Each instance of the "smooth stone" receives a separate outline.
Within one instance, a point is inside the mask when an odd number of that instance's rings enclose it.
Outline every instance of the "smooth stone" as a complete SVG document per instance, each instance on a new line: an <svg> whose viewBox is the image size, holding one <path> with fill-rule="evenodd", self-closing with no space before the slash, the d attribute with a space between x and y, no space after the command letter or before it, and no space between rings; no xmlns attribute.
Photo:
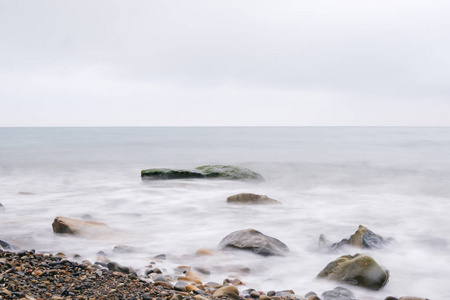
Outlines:
<svg viewBox="0 0 450 300"><path fill-rule="evenodd" d="M267 291L267 296L272 297L276 295L276 292L272 290L268 292Z"/></svg>
<svg viewBox="0 0 450 300"><path fill-rule="evenodd" d="M187 282L181 281L177 281L175 285L174 284L174 289L179 291L183 291L183 292L187 291L186 288L186 287L188 284Z"/></svg>
<svg viewBox="0 0 450 300"><path fill-rule="evenodd" d="M89 238L93 238L112 235L113 231L107 224L99 222L74 219L63 217L56 217L52 224L53 230L55 234L67 234L79 236Z"/></svg>
<svg viewBox="0 0 450 300"><path fill-rule="evenodd" d="M374 259L367 255L363 254L357 254L353 256L345 255L340 257L334 261L329 263L317 276L319 278L324 278L329 280L341 282L362 287L373 290L379 290L388 282L389 276L389 272L385 269L376 263Z"/></svg>
<svg viewBox="0 0 450 300"><path fill-rule="evenodd" d="M275 296L282 297L289 297L294 294L296 294L291 290L284 290L282 291L277 291L275 295Z"/></svg>
<svg viewBox="0 0 450 300"><path fill-rule="evenodd" d="M194 267L194 271L198 272L204 275L210 275L211 273L210 271L204 268L200 267Z"/></svg>
<svg viewBox="0 0 450 300"><path fill-rule="evenodd" d="M227 203L234 204L255 204L259 205L274 204L282 204L279 201L268 197L265 195L261 195L249 193L243 193L235 195L234 195L227 198Z"/></svg>
<svg viewBox="0 0 450 300"><path fill-rule="evenodd" d="M158 286L162 286L164 288L171 290L173 289L173 287L170 283L162 281L155 281L153 284L153 285Z"/></svg>
<svg viewBox="0 0 450 300"><path fill-rule="evenodd" d="M222 288L220 287L224 286L216 282L208 282L203 286L208 287L209 287L217 289Z"/></svg>
<svg viewBox="0 0 450 300"><path fill-rule="evenodd" d="M222 249L234 249L245 250L253 252L253 253L265 256L282 256L289 252L289 248L283 243L277 239L266 235L256 230L252 229L246 229L233 232L228 235L219 243L218 247Z"/></svg>
<svg viewBox="0 0 450 300"><path fill-rule="evenodd" d="M391 296L389 296L384 299L386 300L398 300L398 298Z"/></svg>
<svg viewBox="0 0 450 300"><path fill-rule="evenodd" d="M260 297L260 293L257 291L254 290L250 292L250 296L254 298L258 298Z"/></svg>
<svg viewBox="0 0 450 300"><path fill-rule="evenodd" d="M317 295L315 292L311 291L307 293L307 295L306 293L304 297L307 298L308 298L313 295L314 295L318 296Z"/></svg>
<svg viewBox="0 0 450 300"><path fill-rule="evenodd" d="M264 181L264 178L259 174L243 167L218 165L208 165L204 166L198 167L193 170L177 170L164 168L141 170L141 178L144 180L153 180L182 179L198 179L202 178L211 179L243 180L251 180Z"/></svg>
<svg viewBox="0 0 450 300"><path fill-rule="evenodd" d="M272 300L270 299L272 298L267 295L261 295L259 298L259 300Z"/></svg>
<svg viewBox="0 0 450 300"><path fill-rule="evenodd" d="M160 274L159 274L152 279L156 282L167 282L167 280L164 275Z"/></svg>
<svg viewBox="0 0 450 300"><path fill-rule="evenodd" d="M225 286L220 288L214 292L213 297L230 297L236 299L240 298L239 297L239 293L238 289L234 286Z"/></svg>
<svg viewBox="0 0 450 300"><path fill-rule="evenodd" d="M209 300L209 299L200 295L197 295L193 297L194 299L199 300Z"/></svg>
<svg viewBox="0 0 450 300"><path fill-rule="evenodd" d="M312 295L308 297L307 300L322 300L316 295Z"/></svg>
<svg viewBox="0 0 450 300"><path fill-rule="evenodd" d="M193 285L189 284L188 284L186 285L185 286L185 291L190 292L196 291L200 289L199 288Z"/></svg>
<svg viewBox="0 0 450 300"><path fill-rule="evenodd" d="M356 298L354 294L349 290L345 288L341 287L337 287L332 290L328 291L326 291L320 295L322 300L356 300Z"/></svg>

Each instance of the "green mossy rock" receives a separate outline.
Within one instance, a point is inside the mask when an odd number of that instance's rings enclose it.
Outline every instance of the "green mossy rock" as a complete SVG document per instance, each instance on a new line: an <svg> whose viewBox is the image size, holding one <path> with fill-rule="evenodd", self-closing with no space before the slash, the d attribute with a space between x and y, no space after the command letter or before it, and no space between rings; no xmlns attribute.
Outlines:
<svg viewBox="0 0 450 300"><path fill-rule="evenodd" d="M216 179L239 180L247 180L264 181L264 179L261 175L246 168L234 166L214 165L208 165L195 168L194 170L176 170L163 168L142 170L141 175L142 179L149 180L181 179L194 179L199 178Z"/></svg>
<svg viewBox="0 0 450 300"><path fill-rule="evenodd" d="M348 284L362 287L373 290L379 290L388 282L389 276L389 272L376 263L375 260L367 255L361 254L357 254L353 256L349 255L342 256L327 265L317 276L319 278L323 278Z"/></svg>

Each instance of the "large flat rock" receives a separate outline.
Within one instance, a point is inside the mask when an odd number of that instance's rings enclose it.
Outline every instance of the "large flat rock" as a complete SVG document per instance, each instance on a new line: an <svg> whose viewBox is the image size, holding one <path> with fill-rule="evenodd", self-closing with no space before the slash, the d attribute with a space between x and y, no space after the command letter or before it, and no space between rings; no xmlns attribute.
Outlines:
<svg viewBox="0 0 450 300"><path fill-rule="evenodd" d="M275 238L265 235L257 230L251 229L246 229L233 232L228 235L219 243L218 247L222 249L233 249L250 251L256 254L267 256L281 256L286 254L289 252L289 248L283 243L279 240Z"/></svg>
<svg viewBox="0 0 450 300"><path fill-rule="evenodd" d="M141 171L141 178L144 180L156 180L179 179L216 179L237 180L241 180L264 181L264 178L259 174L246 168L234 166L216 165L207 165L205 166L201 166L191 170L181 169L169 169L165 168L147 169Z"/></svg>
<svg viewBox="0 0 450 300"><path fill-rule="evenodd" d="M114 232L107 224L100 222L92 221L88 221L63 217L56 217L52 224L53 230L55 234L65 234L78 236L88 238L99 238L106 237Z"/></svg>

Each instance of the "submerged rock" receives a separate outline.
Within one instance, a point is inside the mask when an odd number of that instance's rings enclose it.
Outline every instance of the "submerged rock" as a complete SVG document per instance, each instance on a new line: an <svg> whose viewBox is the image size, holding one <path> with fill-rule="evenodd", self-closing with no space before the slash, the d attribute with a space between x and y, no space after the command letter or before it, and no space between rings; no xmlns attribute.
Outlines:
<svg viewBox="0 0 450 300"><path fill-rule="evenodd" d="M281 202L263 195L254 194L250 193L243 193L235 195L234 195L227 198L227 203L234 204L281 204Z"/></svg>
<svg viewBox="0 0 450 300"><path fill-rule="evenodd" d="M252 229L246 229L233 232L228 235L219 243L218 247L222 249L237 249L250 251L256 254L267 256L280 256L284 255L289 252L289 248L283 243L277 239L272 237L267 236L256 230Z"/></svg>
<svg viewBox="0 0 450 300"><path fill-rule="evenodd" d="M345 288L341 287L337 287L332 290L323 292L321 296L321 300L356 300L356 298L354 294L349 290Z"/></svg>
<svg viewBox="0 0 450 300"><path fill-rule="evenodd" d="M16 251L20 249L21 248L17 245L11 242L5 241L7 240L1 240L0 238L0 250L11 251Z"/></svg>
<svg viewBox="0 0 450 300"><path fill-rule="evenodd" d="M5 208L0 202L0 212L2 212L6 209Z"/></svg>
<svg viewBox="0 0 450 300"><path fill-rule="evenodd" d="M358 230L348 239L344 239L337 243L332 243L326 240L325 236L321 235L319 238L319 247L323 249L330 248L336 250L346 245L350 245L362 249L379 249L389 244L389 241L381 236L375 233L363 225L359 225Z"/></svg>
<svg viewBox="0 0 450 300"><path fill-rule="evenodd" d="M106 236L114 232L107 224L101 222L89 221L74 219L63 217L56 217L52 224L53 230L55 234L68 234L73 235L90 238L94 238L99 237Z"/></svg>
<svg viewBox="0 0 450 300"><path fill-rule="evenodd" d="M357 254L353 256L349 255L342 256L327 265L317 276L317 277L362 287L373 290L379 290L388 282L389 276L389 272L385 269L376 263L374 259L364 254Z"/></svg>
<svg viewBox="0 0 450 300"><path fill-rule="evenodd" d="M202 178L213 179L215 178L231 180L250 180L263 181L264 179L261 175L246 168L234 166L214 165L208 165L199 167L192 170L181 170L162 168L141 170L141 178L145 180L154 180L177 179L195 179Z"/></svg>

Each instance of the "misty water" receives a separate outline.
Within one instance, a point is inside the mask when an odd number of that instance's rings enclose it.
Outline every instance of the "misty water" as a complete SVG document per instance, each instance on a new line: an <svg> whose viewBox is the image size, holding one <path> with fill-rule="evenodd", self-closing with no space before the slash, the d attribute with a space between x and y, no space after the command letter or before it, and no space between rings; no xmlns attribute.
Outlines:
<svg viewBox="0 0 450 300"><path fill-rule="evenodd" d="M450 203L450 128L347 128L343 127L267 128L206 128L0 128L0 201L6 209L0 213L0 239L15 242L25 249L54 253L61 251L70 256L77 254L95 263L98 251L104 251L112 261L133 266L141 275L155 255L165 253L168 259L157 264L170 274L177 265L202 266L212 271L207 280L221 282L225 278L240 278L249 287L266 291L292 289L300 296L312 290L319 294L340 284L315 280L315 276L331 261L344 254L367 253L390 271L390 280L380 292L373 292L349 286L358 298L383 299L390 294L397 297L409 295L439 299L450 297L448 282L450 275ZM260 173L266 180L262 183L216 180L197 180L141 181L140 171L149 167L191 168L209 164L239 165ZM195 257L195 252L201 248L213 250L226 235L234 230L253 228L282 241L291 249L286 257L261 257L250 253L230 252L209 257ZM322 233L334 243L353 234L361 223L383 237L395 239L388 247L380 250L363 250L350 247L334 253L321 252L317 241ZM108 223L118 234L95 239L54 235L51 225L55 217L62 216L81 219L88 215L97 221ZM239 206L227 204L226 197L243 192L262 194L281 201L283 205L255 206ZM111 249L120 244L141 248L137 253L114 254ZM239 271L249 267L250 272Z"/></svg>

